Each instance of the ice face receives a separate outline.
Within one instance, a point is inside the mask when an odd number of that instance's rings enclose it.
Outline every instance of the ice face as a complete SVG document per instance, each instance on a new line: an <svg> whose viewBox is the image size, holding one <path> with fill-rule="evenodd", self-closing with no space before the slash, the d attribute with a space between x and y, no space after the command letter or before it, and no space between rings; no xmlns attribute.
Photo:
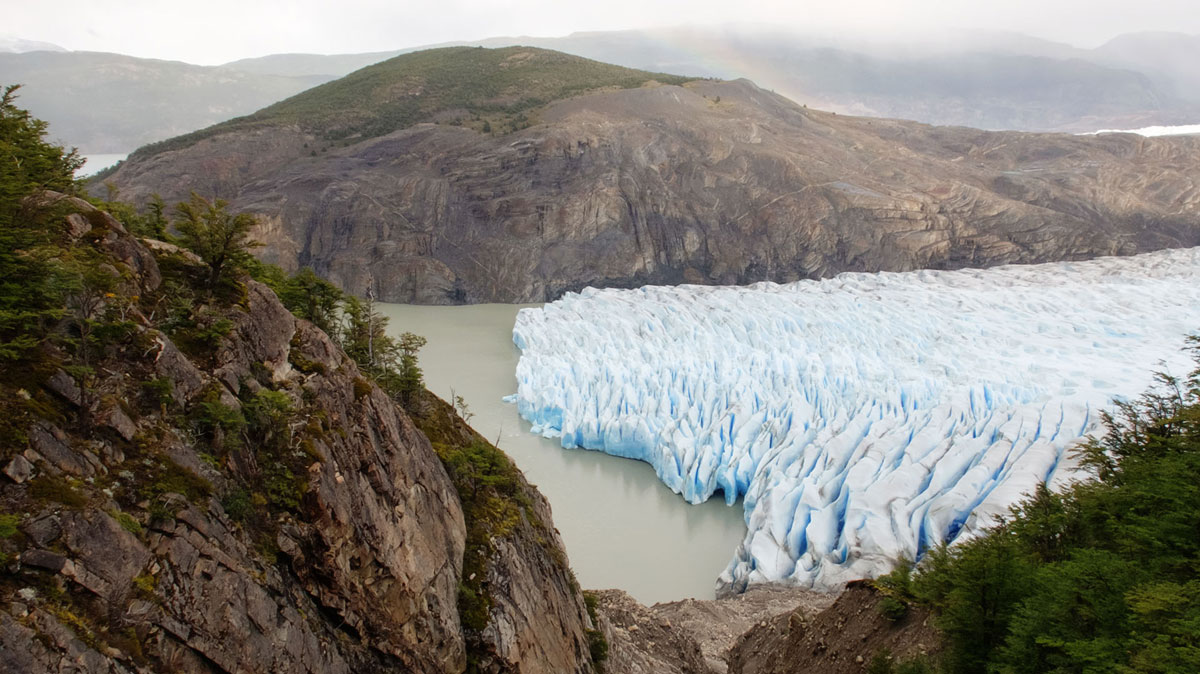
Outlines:
<svg viewBox="0 0 1200 674"><path fill-rule="evenodd" d="M647 287L636 290L587 290L518 314L513 340L523 352L517 369L518 393L511 397L536 432L561 438L562 447L582 447L649 462L665 484L694 504L721 492L730 505L743 497L748 532L718 584L735 591L757 582L782 582L833 590L846 581L887 572L899 557L918 558L927 548L977 533L1043 481L1055 487L1079 476L1070 449L1092 430L1114 396L1136 396L1151 383L1154 371L1188 372L1191 360L1183 351L1185 335L1200 331L1200 248L1090 261L975 270L841 275L830 280L740 287Z"/></svg>

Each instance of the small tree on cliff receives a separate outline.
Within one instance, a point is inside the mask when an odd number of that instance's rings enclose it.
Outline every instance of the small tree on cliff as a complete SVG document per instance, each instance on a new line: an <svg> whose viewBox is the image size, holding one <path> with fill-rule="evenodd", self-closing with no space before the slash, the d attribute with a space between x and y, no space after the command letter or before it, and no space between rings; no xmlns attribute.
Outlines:
<svg viewBox="0 0 1200 674"><path fill-rule="evenodd" d="M335 285L319 277L309 268L304 268L293 276L277 284L276 291L284 305L296 315L312 322L318 327L333 337L336 333L338 313L345 299L345 294Z"/></svg>
<svg viewBox="0 0 1200 674"><path fill-rule="evenodd" d="M210 269L206 287L211 293L234 282L238 273L245 270L252 258L250 251L262 244L250 238L250 233L256 223L255 217L247 213L231 214L226 211L227 202L223 200L210 201L193 192L190 201L177 204L176 211L179 218L174 224L180 235L180 239L184 246L195 252Z"/></svg>
<svg viewBox="0 0 1200 674"><path fill-rule="evenodd" d="M400 352L399 383L399 391L402 402L409 407L415 402L424 386L423 373L418 365L417 352L427 344L427 339L411 332L405 332L400 337L398 347Z"/></svg>
<svg viewBox="0 0 1200 674"><path fill-rule="evenodd" d="M347 354L391 396L409 408L415 403L424 387L423 374L418 364L417 353L427 342L425 338L410 332L405 332L396 339L387 334L388 318L375 311L374 301L368 296L365 300L347 295L343 307L345 324L342 335L342 345Z"/></svg>

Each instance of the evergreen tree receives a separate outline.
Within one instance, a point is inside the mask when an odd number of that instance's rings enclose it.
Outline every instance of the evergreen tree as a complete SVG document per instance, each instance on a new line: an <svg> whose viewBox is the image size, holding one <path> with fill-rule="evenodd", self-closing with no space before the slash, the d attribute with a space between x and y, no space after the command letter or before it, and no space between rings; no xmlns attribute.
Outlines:
<svg viewBox="0 0 1200 674"><path fill-rule="evenodd" d="M418 365L417 352L426 345L427 339L411 332L405 332L400 337L398 344L400 355L399 380L399 393L402 402L410 407L424 388L423 373Z"/></svg>
<svg viewBox="0 0 1200 674"><path fill-rule="evenodd" d="M251 239L250 234L256 223L254 216L247 213L231 214L226 211L227 202L223 200L210 201L193 192L190 201L179 203L176 208L179 219L174 223L183 245L195 252L209 268L207 287L210 292L214 292L235 282L237 275L247 269L253 259L250 251L261 244Z"/></svg>
<svg viewBox="0 0 1200 674"><path fill-rule="evenodd" d="M19 360L40 341L48 326L63 315L63 277L49 247L62 233L53 231L48 224L53 205L36 197L44 190L53 190L70 194L76 191L74 172L83 164L76 152L45 142L46 124L15 105L18 86L6 86L0 101L0 360Z"/></svg>
<svg viewBox="0 0 1200 674"><path fill-rule="evenodd" d="M284 305L296 315L310 321L330 335L335 335L339 308L344 300L344 295L341 290L331 283L319 277L309 268L304 268L293 276L278 283L278 287L273 286Z"/></svg>

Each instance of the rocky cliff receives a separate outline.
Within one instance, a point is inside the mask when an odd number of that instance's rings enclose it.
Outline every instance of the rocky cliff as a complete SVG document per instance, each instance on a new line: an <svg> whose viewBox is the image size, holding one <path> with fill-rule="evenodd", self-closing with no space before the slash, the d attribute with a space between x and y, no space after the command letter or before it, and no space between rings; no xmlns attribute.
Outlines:
<svg viewBox="0 0 1200 674"><path fill-rule="evenodd" d="M396 302L438 303L543 301L585 286L628 286L649 283L742 283L824 277L843 271L911 270L1079 259L1200 243L1200 138L1149 138L1120 134L1090 137L981 131L889 120L847 117L809 110L746 82L699 82L586 92L529 110L525 128L484 133L445 116L375 137L362 135L332 141L300 112L207 132L133 157L108 179L128 197L141 200L156 192L172 201L194 191L230 199L235 206L262 215L263 257L287 268L307 266L356 293L373 281L379 297ZM390 95L422 98L422 89L411 87Z"/></svg>
<svg viewBox="0 0 1200 674"><path fill-rule="evenodd" d="M62 259L84 256L119 285L94 297L77 325L87 332L44 343L35 357L7 367L0 384L3 425L0 459L0 670L15 672L371 672L592 672L587 636L591 624L545 502L503 455L480 439L442 402L428 394L409 414L369 380L325 333L288 312L269 289L247 279L235 301L177 310L197 260L169 244L135 241L117 220L79 200L50 195L57 206L71 212L62 219ZM503 511L502 522L476 507L481 494L489 505L500 483L515 506ZM468 445L490 458L466 473L451 460ZM76 312L87 283L70 296L68 311ZM437 435L435 446L413 419ZM169 325L188 315L196 325Z"/></svg>
<svg viewBox="0 0 1200 674"><path fill-rule="evenodd" d="M867 581L851 583L830 607L818 613L798 609L781 613L756 625L740 637L728 653L729 674L781 674L810 671L826 674L856 674L866 671L932 671L941 647L941 638L934 624L934 617L924 608L910 607L902 613L886 617L880 606L883 596Z"/></svg>
<svg viewBox="0 0 1200 674"><path fill-rule="evenodd" d="M713 600L692 599L644 607L619 589L592 593L589 599L598 607L599 626L608 639L607 671L634 674L782 674L809 672L857 674L862 672L927 671L937 663L942 641L930 613L922 607L896 604L883 611L886 595L867 581L853 582L839 595L779 586L756 586L739 595Z"/></svg>

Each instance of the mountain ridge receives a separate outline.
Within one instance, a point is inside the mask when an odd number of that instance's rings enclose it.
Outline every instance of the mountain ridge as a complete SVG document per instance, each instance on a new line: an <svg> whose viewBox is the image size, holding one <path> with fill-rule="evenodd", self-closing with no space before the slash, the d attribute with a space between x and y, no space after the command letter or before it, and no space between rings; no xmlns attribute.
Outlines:
<svg viewBox="0 0 1200 674"><path fill-rule="evenodd" d="M747 82L694 81L681 84L591 92L548 103L529 116L529 125L486 133L450 122L420 124L385 135L338 145L291 123L245 128L152 156L135 155L107 178L128 197L141 200L156 192L171 201L197 190L261 215L265 258L289 269L307 265L355 293L371 289L388 301L433 303L545 301L587 285L624 286L652 283L742 283L824 277L843 271L897 271L1072 259L1190 245L1199 242L1197 138L1144 138L1119 134L1090 137L999 132L839 115L811 110Z"/></svg>
<svg viewBox="0 0 1200 674"><path fill-rule="evenodd" d="M1177 85L1163 70L1164 61L1138 63L1104 54L1101 49L1083 49L1018 33L975 31L959 36L938 36L927 41L903 40L888 41L789 33L775 29L676 29L576 32L564 37L496 37L450 45L497 47L521 45L552 49L634 68L729 79L745 77L797 101L831 111L991 129L1083 132L1116 124L1141 125L1141 119L1156 119L1158 123L1185 123L1200 116L1200 109L1183 101L1190 90ZM1008 81L1019 82L1040 101L1033 109L1024 96L1010 94L991 85ZM1094 106L1091 98L1097 91L1125 89L1105 105ZM1101 82L1065 97L1081 75ZM1176 69L1185 73L1194 59L1180 58ZM875 83L909 92L905 97L879 88ZM431 45L381 54L392 55L445 45ZM1043 82L1031 87L1029 77ZM947 86L957 79L966 82Z"/></svg>
<svg viewBox="0 0 1200 674"><path fill-rule="evenodd" d="M73 65L66 70L39 65L46 53L6 54L0 60L0 80L26 84L26 104L50 123L63 142L87 153L128 153L138 147L249 113L306 89L397 55L440 46L532 46L553 49L626 67L698 77L748 78L808 105L847 114L867 114L987 128L1084 132L1105 128L1195 123L1200 117L1200 103L1189 99L1199 76L1190 64L1200 60L1194 50L1183 50L1174 57L1137 60L1017 34L987 32L964 34L927 41L911 36L885 43L848 36L790 36L772 28L750 32L689 29L584 32L556 38L510 37L355 54L279 54L243 59L218 66L188 66L184 77L172 62L127 57L142 73L116 74L87 52L61 52ZM1043 83L1030 89L1037 105L988 84L1019 81L1031 72ZM198 93L187 83L207 78L232 79L224 89L204 88ZM70 97L52 95L64 82L78 91ZM905 85L900 94L879 90L878 83ZM1075 80L1081 73L1094 82L1081 90ZM1121 92L1096 102L1096 92ZM175 83L150 86L147 81L175 79ZM1044 58L1031 70L1029 58ZM1133 70L1149 78L1148 82L1126 71Z"/></svg>
<svg viewBox="0 0 1200 674"><path fill-rule="evenodd" d="M0 81L22 84L21 103L50 124L51 133L66 144L79 147L86 153L126 153L138 146L168 138L261 108L323 81L307 77L261 76L213 66L198 66L182 62L140 58L103 52L40 51L24 53L0 53Z"/></svg>

